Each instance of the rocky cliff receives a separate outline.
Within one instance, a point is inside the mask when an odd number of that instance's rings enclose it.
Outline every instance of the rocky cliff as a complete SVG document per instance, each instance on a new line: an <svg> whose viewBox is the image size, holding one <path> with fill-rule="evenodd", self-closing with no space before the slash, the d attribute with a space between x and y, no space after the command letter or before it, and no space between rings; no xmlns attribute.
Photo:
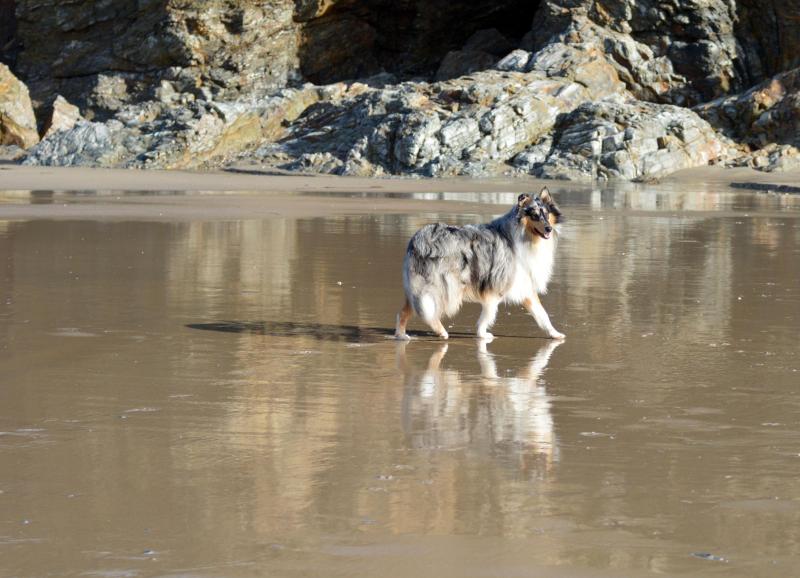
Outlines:
<svg viewBox="0 0 800 578"><path fill-rule="evenodd" d="M800 0L505 0L499 1L389 0L0 0L0 57L28 87L44 139L28 151L25 163L142 167L201 167L243 164L339 174L482 175L534 173L543 177L652 179L677 169L711 163L748 164L767 169L790 166L797 154L796 137L798 88L792 68L800 66ZM50 121L58 94L79 108L54 130Z"/></svg>

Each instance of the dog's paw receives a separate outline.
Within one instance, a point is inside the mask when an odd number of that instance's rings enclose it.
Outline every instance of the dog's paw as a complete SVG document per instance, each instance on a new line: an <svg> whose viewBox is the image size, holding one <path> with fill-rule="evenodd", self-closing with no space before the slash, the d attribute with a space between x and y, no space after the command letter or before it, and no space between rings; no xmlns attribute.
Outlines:
<svg viewBox="0 0 800 578"><path fill-rule="evenodd" d="M483 341L490 342L494 340L495 336L491 333L487 331L483 332L481 332L477 334L478 339L482 340Z"/></svg>
<svg viewBox="0 0 800 578"><path fill-rule="evenodd" d="M395 334L394 338L399 341L410 341L411 337L406 333L401 333L403 334Z"/></svg>
<svg viewBox="0 0 800 578"><path fill-rule="evenodd" d="M439 334L439 337L444 340L450 339L449 338L449 334L445 331L443 331L443 332Z"/></svg>
<svg viewBox="0 0 800 578"><path fill-rule="evenodd" d="M554 330L550 333L549 337L553 339L562 340L566 339L566 335L562 333L555 330Z"/></svg>

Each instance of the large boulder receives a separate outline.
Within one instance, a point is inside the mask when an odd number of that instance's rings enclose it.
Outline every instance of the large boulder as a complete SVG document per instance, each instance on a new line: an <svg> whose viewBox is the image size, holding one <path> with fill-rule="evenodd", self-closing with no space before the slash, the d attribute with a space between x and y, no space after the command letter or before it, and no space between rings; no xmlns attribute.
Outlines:
<svg viewBox="0 0 800 578"><path fill-rule="evenodd" d="M658 178L678 170L724 161L733 145L716 133L709 124L692 111L671 105L648 103L632 99L610 98L598 101L585 103L560 119L544 146L539 142L524 151L513 160L513 164L522 172L530 173L540 177L571 180L620 178L625 180L644 181Z"/></svg>
<svg viewBox="0 0 800 578"><path fill-rule="evenodd" d="M0 62L0 145L15 145L25 149L33 146L39 141L39 137L36 126L36 121L27 87L13 75L7 66Z"/></svg>

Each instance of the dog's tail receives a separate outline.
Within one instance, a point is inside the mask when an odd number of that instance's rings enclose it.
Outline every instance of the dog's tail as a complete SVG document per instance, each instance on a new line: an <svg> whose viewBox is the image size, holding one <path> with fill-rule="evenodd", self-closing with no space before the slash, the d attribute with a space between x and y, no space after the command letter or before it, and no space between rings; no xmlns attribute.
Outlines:
<svg viewBox="0 0 800 578"><path fill-rule="evenodd" d="M440 318L437 314L437 305L435 297L428 292L420 294L412 288L412 285L418 285L418 283L412 283L411 277L415 277L415 281L419 281L414 274L410 270L409 256L408 255L404 263L403 278L403 282L406 295L408 301L415 313L425 321L430 321Z"/></svg>

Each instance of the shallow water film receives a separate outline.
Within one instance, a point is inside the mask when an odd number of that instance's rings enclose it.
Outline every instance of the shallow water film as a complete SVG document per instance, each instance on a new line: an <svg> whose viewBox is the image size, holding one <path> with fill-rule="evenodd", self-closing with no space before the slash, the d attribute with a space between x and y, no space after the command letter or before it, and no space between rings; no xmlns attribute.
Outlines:
<svg viewBox="0 0 800 578"><path fill-rule="evenodd" d="M399 268L408 238L420 225L437 220L458 224L485 221L513 204L515 193L347 197L243 195L82 195L35 193L0 198L0 576L195 577L470 577L797 576L800 572L800 207L797 196L755 193L574 191L552 187L566 216L550 291L542 300L565 342L547 340L520 307L502 307L489 345L471 337L479 309L468 305L451 323L449 343L434 339L416 318L409 327L418 337L407 344L389 339L402 298Z"/></svg>

